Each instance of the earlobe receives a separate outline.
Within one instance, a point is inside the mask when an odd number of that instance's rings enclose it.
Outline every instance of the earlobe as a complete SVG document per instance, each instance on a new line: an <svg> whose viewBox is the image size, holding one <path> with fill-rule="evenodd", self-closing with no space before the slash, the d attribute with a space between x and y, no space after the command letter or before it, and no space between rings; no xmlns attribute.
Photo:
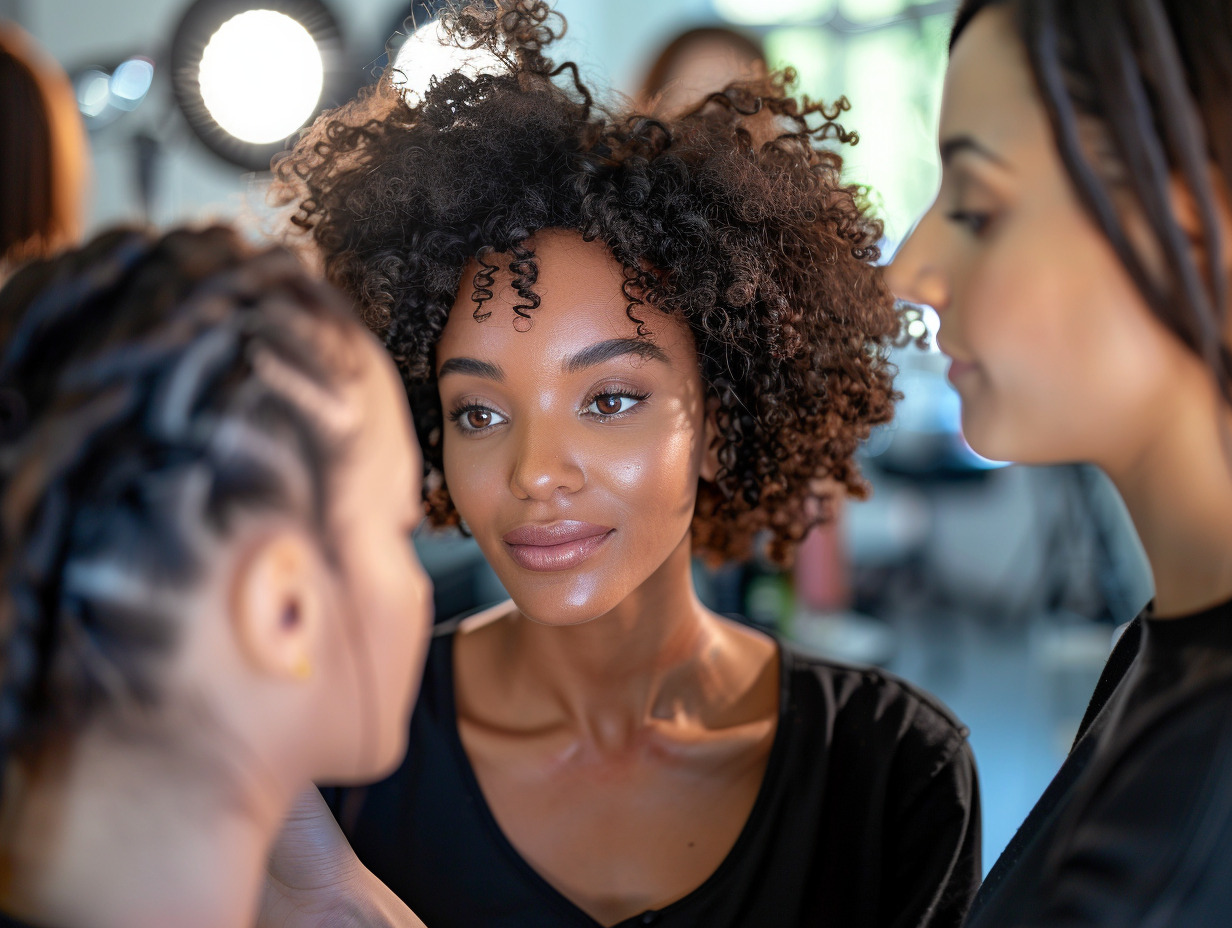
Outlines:
<svg viewBox="0 0 1232 928"><path fill-rule="evenodd" d="M256 672L288 680L304 680L310 677L320 637L321 605L315 552L311 542L300 533L284 531L260 540L238 560L233 577L232 620L237 642L244 658Z"/></svg>

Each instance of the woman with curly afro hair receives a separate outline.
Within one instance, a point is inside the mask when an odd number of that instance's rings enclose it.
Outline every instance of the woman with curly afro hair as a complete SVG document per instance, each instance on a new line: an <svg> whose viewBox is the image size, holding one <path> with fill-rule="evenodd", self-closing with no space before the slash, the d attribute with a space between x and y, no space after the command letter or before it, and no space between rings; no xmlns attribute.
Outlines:
<svg viewBox="0 0 1232 928"><path fill-rule="evenodd" d="M438 628L411 730L410 762L384 783L338 796L337 813L359 858L431 926L507 926L936 926L957 924L979 879L979 821L973 764L963 728L931 697L884 673L821 661L703 607L693 590L691 559L738 560L763 541L780 564L827 511L827 492L864 493L852 454L873 425L889 420L894 397L885 350L899 328L893 301L875 268L881 232L830 144L855 140L835 120L841 112L789 96L787 75L729 88L671 122L600 107L570 62L558 67L544 54L562 26L544 2L505 0L448 14L446 40L495 57L487 73L451 72L412 100L389 74L357 100L322 117L277 169L296 227L312 241L331 280L350 292L401 368L426 460L429 519L471 532L512 599L488 612Z"/></svg>

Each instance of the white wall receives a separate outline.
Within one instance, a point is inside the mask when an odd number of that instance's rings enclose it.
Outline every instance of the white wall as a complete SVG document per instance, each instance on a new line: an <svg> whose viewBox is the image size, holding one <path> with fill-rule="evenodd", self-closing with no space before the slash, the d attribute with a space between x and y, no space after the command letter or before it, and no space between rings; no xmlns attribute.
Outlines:
<svg viewBox="0 0 1232 928"><path fill-rule="evenodd" d="M264 195L254 178L216 158L197 142L174 107L164 71L141 108L92 137L95 182L90 210L91 228L142 219L135 178L134 132L145 131L161 140L164 152L151 219L159 224L216 217L253 216L260 213ZM189 0L0 0L0 14L21 23L66 69L113 64L130 54L144 54L162 64L172 33ZM711 0L557 0L557 9L567 17L569 28L562 52L578 61L589 81L627 91L636 83L639 72L673 31L713 17ZM390 27L408 4L399 0L326 0L339 16L357 68L380 52Z"/></svg>

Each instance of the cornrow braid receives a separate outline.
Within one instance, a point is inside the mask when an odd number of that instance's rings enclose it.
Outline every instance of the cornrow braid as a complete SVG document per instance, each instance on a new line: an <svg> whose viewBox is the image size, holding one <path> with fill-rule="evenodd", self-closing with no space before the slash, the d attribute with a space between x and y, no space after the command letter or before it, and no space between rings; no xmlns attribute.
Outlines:
<svg viewBox="0 0 1232 928"><path fill-rule="evenodd" d="M35 749L49 730L79 726L103 705L128 702L147 705L157 700L159 661L178 640L175 595L198 579L211 545L226 536L240 513L273 510L301 517L320 534L325 551L329 474L342 439L328 411L342 402L335 389L350 362L325 350L349 345L347 338L323 339L325 329L351 333L357 326L340 294L308 278L296 260L282 249L256 253L227 228L212 228L155 236L138 230L106 233L81 250L22 270L0 294L0 536L0 751Z"/></svg>

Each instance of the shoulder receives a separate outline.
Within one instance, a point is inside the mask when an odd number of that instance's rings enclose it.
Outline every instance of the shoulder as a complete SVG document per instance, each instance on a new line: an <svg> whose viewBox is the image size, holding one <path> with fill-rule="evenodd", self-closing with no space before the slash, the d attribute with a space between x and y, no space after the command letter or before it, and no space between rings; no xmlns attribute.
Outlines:
<svg viewBox="0 0 1232 928"><path fill-rule="evenodd" d="M790 675L793 701L806 710L829 709L841 725L885 729L904 739L955 750L966 741L969 731L945 704L925 690L881 668L843 663L803 652L786 643L780 643L785 652L785 668Z"/></svg>
<svg viewBox="0 0 1232 928"><path fill-rule="evenodd" d="M1077 787L1049 859L1049 915L1080 905L1102 914L1097 924L1143 923L1198 924L1209 913L1232 909L1232 677L1179 696L1129 726L1110 734Z"/></svg>
<svg viewBox="0 0 1232 928"><path fill-rule="evenodd" d="M824 728L833 760L861 772L863 776L888 779L908 797L937 779L953 780L960 791L969 792L975 781L974 758L968 743L968 730L940 700L921 688L883 669L843 663L812 655L781 642L784 652L784 671L790 676L786 692L790 701L788 712L797 727L816 732Z"/></svg>

